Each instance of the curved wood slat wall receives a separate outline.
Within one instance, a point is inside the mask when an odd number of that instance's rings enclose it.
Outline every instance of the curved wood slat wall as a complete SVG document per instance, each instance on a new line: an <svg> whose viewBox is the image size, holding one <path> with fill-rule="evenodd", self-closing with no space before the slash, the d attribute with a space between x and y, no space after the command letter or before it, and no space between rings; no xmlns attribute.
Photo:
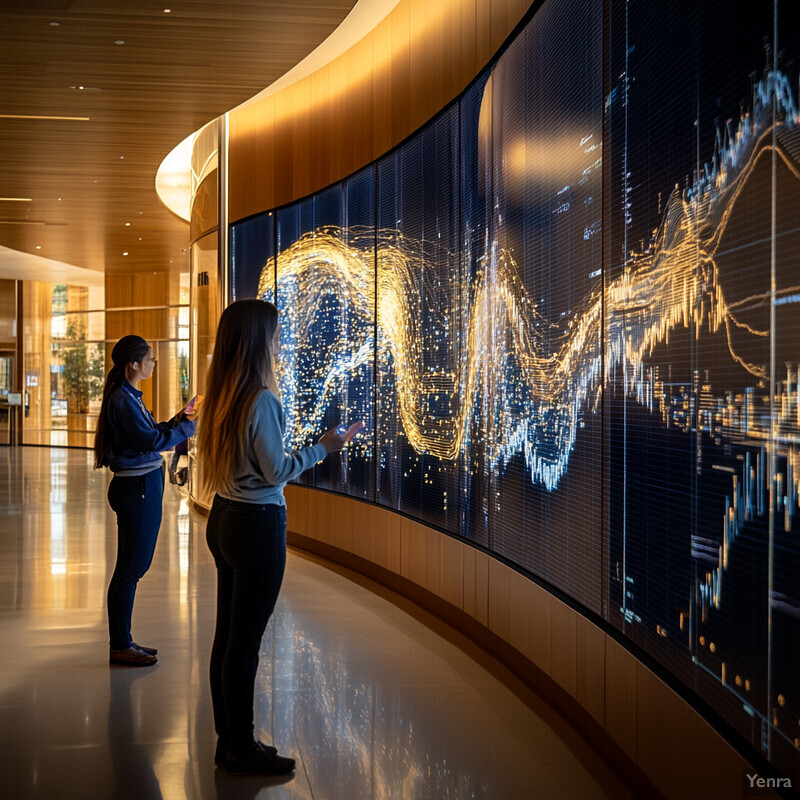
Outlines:
<svg viewBox="0 0 800 800"><path fill-rule="evenodd" d="M403 0L370 34L330 64L279 93L229 113L229 218L231 222L298 199L337 181L368 164L402 141L456 97L488 62L529 9L529 0Z"/></svg>
<svg viewBox="0 0 800 800"><path fill-rule="evenodd" d="M292 485L286 487L288 543L361 573L407 597L461 631L501 661L588 738L615 771L625 778L635 796L655 800L660 797L676 800L742 797L743 773L750 766L694 709L606 632L526 577L472 546L384 508L335 494Z"/></svg>
<svg viewBox="0 0 800 800"><path fill-rule="evenodd" d="M499 658L550 701L594 743L613 767L626 774L635 792L643 797L690 798L741 797L746 762L701 716L612 637L538 585L472 546L387 510L346 497L288 485L289 542L361 572L418 602L473 638ZM300 199L345 177L394 148L457 96L488 62L529 9L529 0L401 0L392 13L356 46L320 70L283 91L229 114L229 222Z"/></svg>

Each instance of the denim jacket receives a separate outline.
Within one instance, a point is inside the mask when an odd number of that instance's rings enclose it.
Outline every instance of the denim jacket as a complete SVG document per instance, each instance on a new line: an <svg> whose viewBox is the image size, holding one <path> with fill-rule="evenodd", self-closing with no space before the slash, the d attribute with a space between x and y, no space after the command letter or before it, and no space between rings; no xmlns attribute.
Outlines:
<svg viewBox="0 0 800 800"><path fill-rule="evenodd" d="M106 453L105 462L113 472L133 470L145 470L149 467L156 468L162 462L161 451L167 450L195 433L196 421L186 419L179 421L174 417L167 422L157 423L142 402L142 393L124 380L122 385L109 396L106 407Z"/></svg>

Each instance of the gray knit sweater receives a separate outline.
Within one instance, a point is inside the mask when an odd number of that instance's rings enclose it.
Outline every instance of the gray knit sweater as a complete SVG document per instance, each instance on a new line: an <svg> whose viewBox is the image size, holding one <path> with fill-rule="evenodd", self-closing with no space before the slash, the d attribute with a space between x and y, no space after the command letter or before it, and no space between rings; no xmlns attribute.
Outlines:
<svg viewBox="0 0 800 800"><path fill-rule="evenodd" d="M283 488L286 483L325 458L327 453L323 445L319 444L299 449L290 454L286 453L284 447L284 433L285 425L283 408L280 401L267 389L260 392L254 401L248 422L244 464L234 477L234 490L230 493L218 492L229 499L257 504L272 504L284 506Z"/></svg>

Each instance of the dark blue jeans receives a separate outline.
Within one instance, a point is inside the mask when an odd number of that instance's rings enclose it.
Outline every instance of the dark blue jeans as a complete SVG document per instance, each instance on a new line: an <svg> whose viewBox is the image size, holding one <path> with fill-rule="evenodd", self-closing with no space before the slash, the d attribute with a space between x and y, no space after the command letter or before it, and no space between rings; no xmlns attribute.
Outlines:
<svg viewBox="0 0 800 800"><path fill-rule="evenodd" d="M254 687L262 638L278 597L286 565L286 507L275 505L259 505L234 501L215 496L207 525L207 542L217 567L217 610L216 627L210 662L210 680L215 726L220 741L234 754L246 754L254 743Z"/></svg>
<svg viewBox="0 0 800 800"><path fill-rule="evenodd" d="M110 644L110 649L124 649L131 646L131 620L137 583L149 568L152 561L162 517L162 502L164 486L163 469L156 469L142 476L126 477L114 476L108 488L108 500L117 517L118 535L117 560L108 590L107 598Z"/></svg>

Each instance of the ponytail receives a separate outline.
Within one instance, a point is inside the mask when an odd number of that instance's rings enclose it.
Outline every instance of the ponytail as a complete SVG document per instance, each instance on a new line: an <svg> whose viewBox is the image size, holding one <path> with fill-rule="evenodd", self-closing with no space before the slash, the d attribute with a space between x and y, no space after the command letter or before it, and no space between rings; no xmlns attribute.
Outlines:
<svg viewBox="0 0 800 800"><path fill-rule="evenodd" d="M98 417L95 435L94 449L95 459L94 468L99 469L108 464L106 450L106 420L108 399L112 393L121 387L126 376L127 365L131 363L140 363L151 348L143 338L133 335L128 335L119 340L113 349L111 354L113 365L107 376L103 391L101 406Z"/></svg>

